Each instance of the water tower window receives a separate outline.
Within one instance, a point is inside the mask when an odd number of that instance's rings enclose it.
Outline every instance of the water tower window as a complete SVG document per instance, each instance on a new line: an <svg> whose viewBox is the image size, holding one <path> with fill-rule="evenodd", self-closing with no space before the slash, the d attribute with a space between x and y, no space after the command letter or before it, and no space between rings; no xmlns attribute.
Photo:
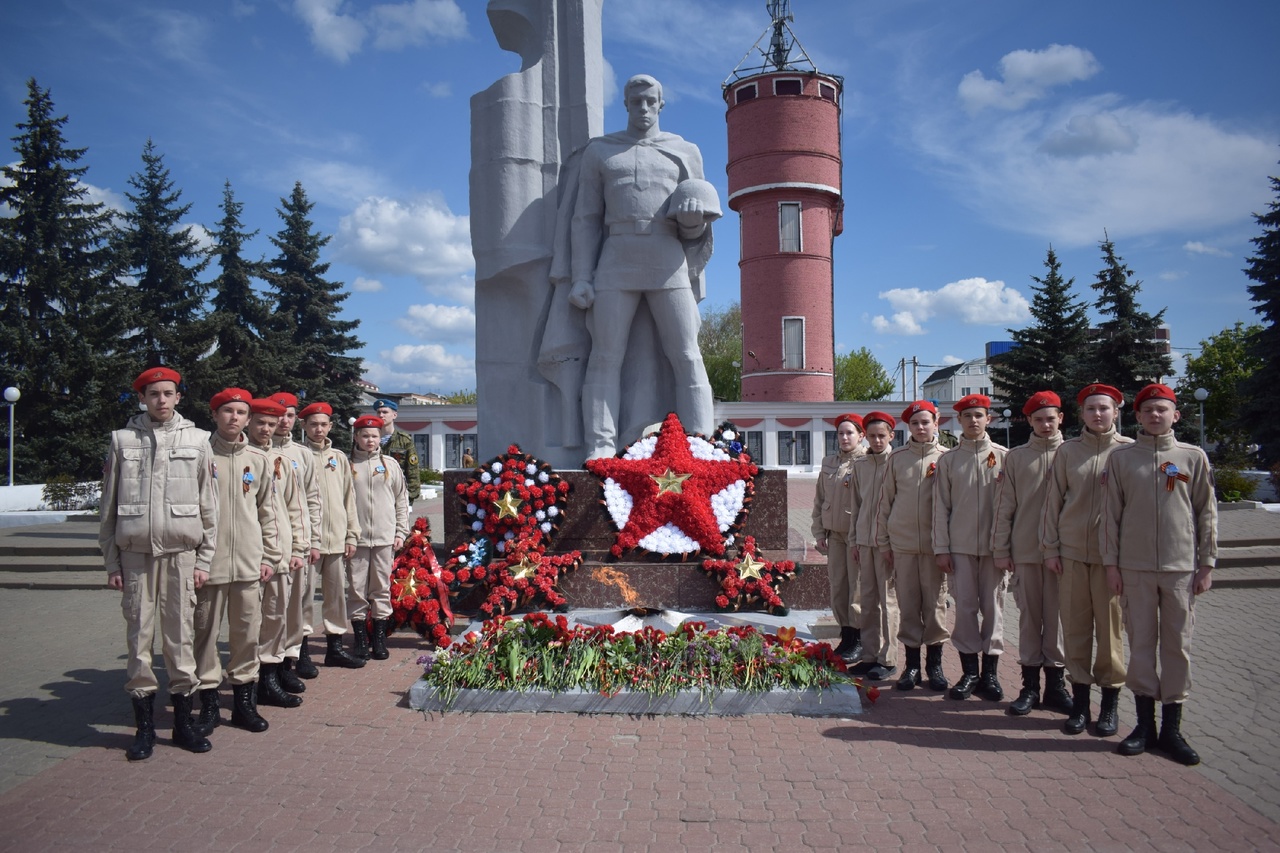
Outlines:
<svg viewBox="0 0 1280 853"><path fill-rule="evenodd" d="M804 370L804 325L805 319L801 317L784 317L782 321L783 325L783 370Z"/></svg>
<svg viewBox="0 0 1280 853"><path fill-rule="evenodd" d="M803 94L803 82L798 79L778 79L774 81L774 94L780 96L794 96Z"/></svg>
<svg viewBox="0 0 1280 853"><path fill-rule="evenodd" d="M757 87L755 83L740 86L735 92L735 104L754 99L757 97Z"/></svg>
<svg viewBox="0 0 1280 853"><path fill-rule="evenodd" d="M836 91L835 87L825 84L819 84L819 94L821 98L832 101L836 101Z"/></svg>
<svg viewBox="0 0 1280 853"><path fill-rule="evenodd" d="M787 253L802 251L801 224L801 203L785 202L779 204L779 226L780 232L779 251Z"/></svg>

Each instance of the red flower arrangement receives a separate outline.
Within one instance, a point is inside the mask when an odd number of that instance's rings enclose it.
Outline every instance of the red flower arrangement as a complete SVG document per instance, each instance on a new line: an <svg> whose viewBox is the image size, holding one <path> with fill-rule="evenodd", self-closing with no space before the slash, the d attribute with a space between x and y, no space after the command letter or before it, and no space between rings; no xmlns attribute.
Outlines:
<svg viewBox="0 0 1280 853"><path fill-rule="evenodd" d="M431 546L429 522L424 516L415 521L409 537L396 557L391 573L390 586L393 629L411 625L420 635L430 638L440 649L450 645L449 632L454 620L449 601L449 589Z"/></svg>
<svg viewBox="0 0 1280 853"><path fill-rule="evenodd" d="M534 541L517 539L507 550L504 558L490 563L488 569L489 594L479 608L488 616L503 615L536 600L544 602L552 607L563 607L567 600L556 588L560 574L578 568L582 561L581 552L575 551L560 555L546 555L543 545Z"/></svg>
<svg viewBox="0 0 1280 853"><path fill-rule="evenodd" d="M656 436L648 436L630 445L618 457L588 460L584 466L603 481L603 503L619 534L610 552L616 558L634 547L665 556L679 555L681 559L704 552L721 556L744 521L758 471L727 424L721 427L722 436L714 440L686 434L676 414L668 414Z"/></svg>
<svg viewBox="0 0 1280 853"><path fill-rule="evenodd" d="M737 560L719 559L703 559L700 569L719 579L722 592L714 599L718 611L736 611L746 608L757 607L778 615L786 615L788 610L777 590L780 583L795 578L801 569L791 560L771 561L759 559L754 538L746 535L741 544Z"/></svg>

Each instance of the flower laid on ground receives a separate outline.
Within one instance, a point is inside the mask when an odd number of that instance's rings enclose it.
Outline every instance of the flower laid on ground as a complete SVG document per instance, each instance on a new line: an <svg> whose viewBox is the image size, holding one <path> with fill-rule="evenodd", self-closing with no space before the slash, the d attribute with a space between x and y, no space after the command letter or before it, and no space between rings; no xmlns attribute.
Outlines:
<svg viewBox="0 0 1280 853"><path fill-rule="evenodd" d="M737 559L703 559L700 569L719 580L721 592L714 600L719 611L735 611L758 608L777 615L785 615L789 612L777 589L782 582L794 579L801 570L792 560L772 561L760 559L754 538L748 535L742 541Z"/></svg>
<svg viewBox="0 0 1280 853"><path fill-rule="evenodd" d="M615 558L636 547L661 556L679 555L683 559L702 552L721 556L745 519L758 469L726 436L737 437L730 423L722 425L714 442L698 435L687 435L675 413L667 415L657 435L646 436L629 446L617 457L588 460L584 466L603 481L604 505L619 534L610 551Z"/></svg>
<svg viewBox="0 0 1280 853"><path fill-rule="evenodd" d="M611 626L571 626L565 616L532 613L520 620L499 616L484 623L480 632L470 632L461 642L435 654L419 657L424 679L436 689L438 697L448 708L462 689L563 692L577 689L612 696L625 690L660 697L693 690L709 701L723 691L823 690L842 685L863 686L860 680L849 676L841 659L825 643L808 643L796 638L795 628L783 628L770 635L747 625L709 630L704 622L687 622L669 634L649 626L637 632L615 633ZM873 703L879 692L873 688L865 694Z"/></svg>
<svg viewBox="0 0 1280 853"><path fill-rule="evenodd" d="M449 630L454 621L449 602L449 589L431 546L429 521L421 516L415 522L409 536L394 562L390 580L393 628L411 626L443 648L449 644Z"/></svg>

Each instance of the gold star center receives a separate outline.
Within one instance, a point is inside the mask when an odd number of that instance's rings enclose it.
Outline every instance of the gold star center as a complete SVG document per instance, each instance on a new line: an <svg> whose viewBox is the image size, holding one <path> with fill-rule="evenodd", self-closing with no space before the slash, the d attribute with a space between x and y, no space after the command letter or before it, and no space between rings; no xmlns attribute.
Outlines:
<svg viewBox="0 0 1280 853"><path fill-rule="evenodd" d="M761 571L766 565L764 562L756 560L753 554L744 554L743 558L736 567L740 578L745 579L761 579Z"/></svg>
<svg viewBox="0 0 1280 853"><path fill-rule="evenodd" d="M518 509L523 501L516 497L513 491L507 491L501 499L495 502L495 506L498 510L499 515L499 519L509 517L514 518L518 517Z"/></svg>
<svg viewBox="0 0 1280 853"><path fill-rule="evenodd" d="M539 562L527 556L521 560L521 562L512 568L512 575L513 579L521 579L531 577L535 575L539 566Z"/></svg>
<svg viewBox="0 0 1280 853"><path fill-rule="evenodd" d="M670 492L677 494L682 494L683 485L684 481L690 478L692 474L676 474L671 468L667 468L663 475L650 475L659 488L659 495Z"/></svg>

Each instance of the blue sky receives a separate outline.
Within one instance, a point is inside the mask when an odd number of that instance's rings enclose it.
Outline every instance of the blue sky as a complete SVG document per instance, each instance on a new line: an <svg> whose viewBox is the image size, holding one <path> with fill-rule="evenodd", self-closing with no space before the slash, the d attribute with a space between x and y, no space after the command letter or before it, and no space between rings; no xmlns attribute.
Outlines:
<svg viewBox="0 0 1280 853"><path fill-rule="evenodd" d="M842 352L867 345L891 371L901 358L918 357L922 371L982 354L983 344L1027 323L1030 286L1051 243L1085 298L1101 263L1097 246L1106 230L1143 285L1143 308L1166 313L1179 354L1238 320L1253 321L1242 267L1258 229L1251 216L1272 200L1268 176L1280 173L1280 84L1273 51L1280 6L1272 0L1143 3L916 0L793 0L794 31L820 70L845 77L844 149L845 231L835 247L836 344ZM29 76L51 91L70 145L88 147L86 181L97 198L120 207L147 138L153 139L190 209L190 225L213 226L224 181L231 180L249 229L260 229L251 251L270 257L280 200L299 179L314 202L317 229L329 235L330 277L348 284L347 317L360 320L367 377L387 391L449 391L474 387L473 269L468 237L469 97L519 66L516 57L497 48L480 0L211 0L198 4L151 0L8 0L0 5L0 122L15 135ZM606 131L624 125L616 81L652 72L667 88L662 125L700 144L709 178L725 193L725 130L721 83L768 25L764 0L605 0ZM737 241L721 239L709 271L706 309L738 299ZM732 213L719 228L736 234Z"/></svg>

